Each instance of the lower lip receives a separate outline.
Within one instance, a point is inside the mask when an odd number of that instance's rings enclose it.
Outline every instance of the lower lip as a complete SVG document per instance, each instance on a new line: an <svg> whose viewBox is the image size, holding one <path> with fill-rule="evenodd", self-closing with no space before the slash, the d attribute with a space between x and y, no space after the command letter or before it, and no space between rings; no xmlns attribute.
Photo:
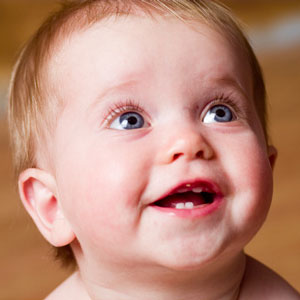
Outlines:
<svg viewBox="0 0 300 300"><path fill-rule="evenodd" d="M204 205L190 209L179 209L167 207L163 207L152 205L151 207L160 212L177 217L186 218L198 218L210 215L219 209L223 201L223 197L218 197L214 199L213 203Z"/></svg>

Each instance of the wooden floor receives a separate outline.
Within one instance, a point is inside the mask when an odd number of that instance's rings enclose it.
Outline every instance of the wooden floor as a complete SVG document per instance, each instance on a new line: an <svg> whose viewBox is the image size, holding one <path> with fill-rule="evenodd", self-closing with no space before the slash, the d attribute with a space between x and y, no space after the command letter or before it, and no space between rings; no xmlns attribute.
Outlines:
<svg viewBox="0 0 300 300"><path fill-rule="evenodd" d="M300 45L265 54L259 55L264 70L268 89L270 104L270 129L273 142L279 150L279 155L275 171L275 188L273 204L267 221L259 233L247 248L247 252L259 259L282 275L300 291ZM5 120L0 119L0 197L1 201L0 216L0 300L40 300L59 283L69 272L60 268L58 264L53 263L50 249L40 236L21 206L15 191L11 169L7 130ZM253 17L251 13L247 14L242 8L238 7L239 12L251 21Z"/></svg>

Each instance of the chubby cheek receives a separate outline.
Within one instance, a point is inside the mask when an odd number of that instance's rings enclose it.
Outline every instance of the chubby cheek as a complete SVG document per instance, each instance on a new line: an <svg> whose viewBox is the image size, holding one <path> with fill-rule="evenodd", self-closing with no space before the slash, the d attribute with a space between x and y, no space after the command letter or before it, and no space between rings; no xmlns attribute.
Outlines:
<svg viewBox="0 0 300 300"><path fill-rule="evenodd" d="M147 174L145 173L147 169L148 160L143 161L143 156L137 154L137 148L131 150L129 146L124 150L116 146L112 143L108 149L103 145L99 145L84 143L87 148L77 149L77 154L65 155L62 171L59 175L64 180L57 180L63 184L60 187L64 208L73 227L76 235L81 244L99 248L99 244L103 248L104 243L108 248L111 244L114 248L117 242L125 244L134 236L140 216L138 208L140 197L147 183Z"/></svg>
<svg viewBox="0 0 300 300"><path fill-rule="evenodd" d="M244 135L240 142L232 142L233 148L230 155L228 152L228 159L224 161L232 186L233 197L229 200L231 222L235 229L247 237L247 231L251 236L255 234L265 220L271 203L273 187L273 180L272 169L269 160L267 151L262 141L261 142L253 132Z"/></svg>

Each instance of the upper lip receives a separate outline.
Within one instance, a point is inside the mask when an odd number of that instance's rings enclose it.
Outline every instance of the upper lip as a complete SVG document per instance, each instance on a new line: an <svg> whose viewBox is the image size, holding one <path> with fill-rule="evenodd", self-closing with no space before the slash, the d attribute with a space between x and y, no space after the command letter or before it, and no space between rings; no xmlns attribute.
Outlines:
<svg viewBox="0 0 300 300"><path fill-rule="evenodd" d="M214 196L222 197L223 195L221 190L219 186L214 182L210 180L202 179L196 179L192 180L188 180L180 183L173 187L165 193L160 197L151 203L152 204L165 198L172 195L179 193L190 192L194 191L199 193L201 188L202 192L204 192L214 194Z"/></svg>

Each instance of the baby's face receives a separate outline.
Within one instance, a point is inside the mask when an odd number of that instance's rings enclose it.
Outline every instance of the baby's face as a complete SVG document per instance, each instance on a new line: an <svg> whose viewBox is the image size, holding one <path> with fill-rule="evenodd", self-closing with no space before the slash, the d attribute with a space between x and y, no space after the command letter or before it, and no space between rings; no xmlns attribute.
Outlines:
<svg viewBox="0 0 300 300"><path fill-rule="evenodd" d="M205 25L195 23L193 28L173 18L152 20L148 18L128 17L103 22L75 34L66 42L51 63L51 73L65 106L59 118L52 148L58 197L65 215L71 225L84 253L94 267L103 265L144 266L165 266L176 269L187 269L197 267L221 255L236 253L252 238L264 220L270 205L272 190L272 171L269 160L269 154L253 101L253 92L250 68L245 57L233 48L223 36Z"/></svg>

